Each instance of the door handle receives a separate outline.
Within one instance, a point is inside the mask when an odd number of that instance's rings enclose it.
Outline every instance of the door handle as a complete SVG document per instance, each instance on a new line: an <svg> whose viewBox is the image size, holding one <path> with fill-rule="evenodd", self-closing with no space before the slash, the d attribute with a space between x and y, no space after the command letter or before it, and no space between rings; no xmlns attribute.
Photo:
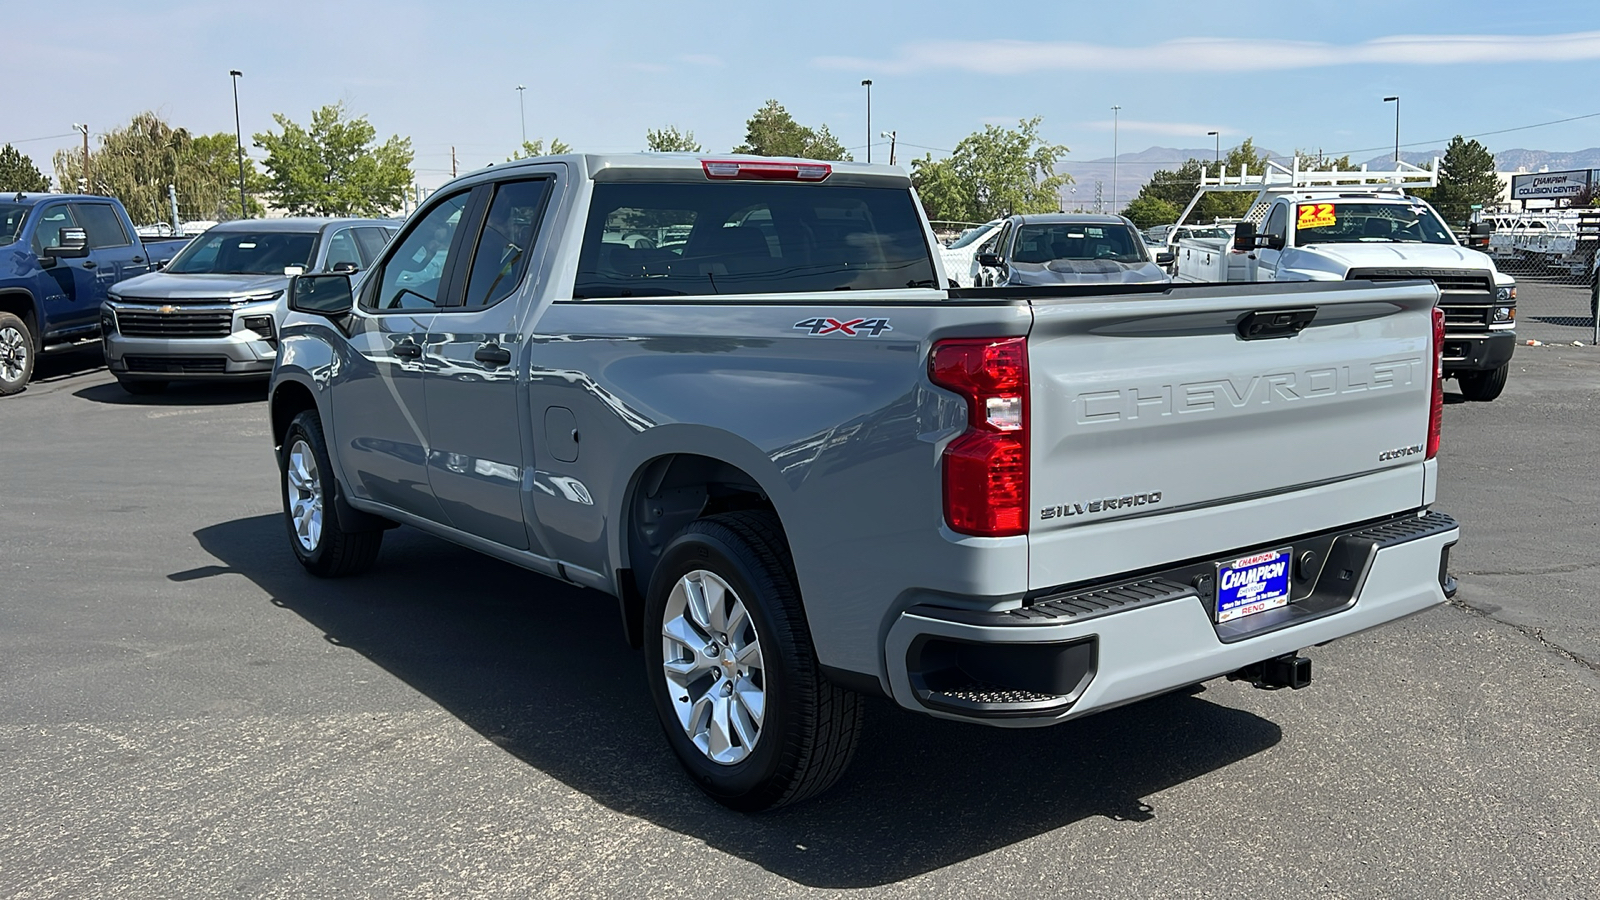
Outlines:
<svg viewBox="0 0 1600 900"><path fill-rule="evenodd" d="M131 260L132 263L139 264L144 263L145 261L144 257L138 256L134 256Z"/></svg>
<svg viewBox="0 0 1600 900"><path fill-rule="evenodd" d="M507 366L511 361L511 354L509 350L492 342L481 345L474 353L474 359L481 362L497 367Z"/></svg>
<svg viewBox="0 0 1600 900"><path fill-rule="evenodd" d="M422 347L415 342L407 340L395 344L392 348L393 355L399 358L406 359L416 359L422 356Z"/></svg>
<svg viewBox="0 0 1600 900"><path fill-rule="evenodd" d="M97 268L97 264L92 260L85 260L81 267L87 270L91 270Z"/></svg>

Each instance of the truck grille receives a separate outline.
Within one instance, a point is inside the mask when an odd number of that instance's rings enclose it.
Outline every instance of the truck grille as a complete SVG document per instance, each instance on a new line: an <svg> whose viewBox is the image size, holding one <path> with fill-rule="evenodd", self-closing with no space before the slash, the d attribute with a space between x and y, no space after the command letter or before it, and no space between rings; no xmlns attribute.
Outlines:
<svg viewBox="0 0 1600 900"><path fill-rule="evenodd" d="M226 357L152 357L131 355L123 358L130 372L169 374L222 374L226 372Z"/></svg>
<svg viewBox="0 0 1600 900"><path fill-rule="evenodd" d="M233 329L233 314L231 310L184 311L180 308L170 313L150 310L118 308L116 312L119 332L130 337L177 338L212 338L229 336Z"/></svg>
<svg viewBox="0 0 1600 900"><path fill-rule="evenodd" d="M1429 280L1434 282L1442 294L1463 294L1492 295L1493 278L1488 272L1422 268L1361 268L1351 269L1347 276L1348 280L1390 281L1405 280Z"/></svg>
<svg viewBox="0 0 1600 900"><path fill-rule="evenodd" d="M1445 323L1447 331L1456 329L1467 330L1481 330L1489 326L1492 306L1475 304L1459 304L1440 302L1440 308L1445 312Z"/></svg>

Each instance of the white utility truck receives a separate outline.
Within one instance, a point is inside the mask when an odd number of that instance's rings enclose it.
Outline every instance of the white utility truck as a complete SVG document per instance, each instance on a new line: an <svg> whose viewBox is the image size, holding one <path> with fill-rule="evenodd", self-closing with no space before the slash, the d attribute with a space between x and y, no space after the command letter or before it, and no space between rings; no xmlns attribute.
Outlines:
<svg viewBox="0 0 1600 900"><path fill-rule="evenodd" d="M1210 174L1203 169L1199 189L1179 221L1183 221L1207 192L1255 192L1254 202L1232 238L1188 238L1179 242L1174 279L1189 282L1321 281L1431 281L1440 292L1439 306L1446 312L1445 376L1455 378L1467 400L1491 401L1503 391L1515 342L1516 288L1513 278L1498 271L1489 255L1461 246L1448 226L1424 200L1407 194L1405 189L1437 186L1438 160L1432 170L1401 163L1392 171L1300 171L1298 158L1288 167L1269 161L1264 171Z"/></svg>

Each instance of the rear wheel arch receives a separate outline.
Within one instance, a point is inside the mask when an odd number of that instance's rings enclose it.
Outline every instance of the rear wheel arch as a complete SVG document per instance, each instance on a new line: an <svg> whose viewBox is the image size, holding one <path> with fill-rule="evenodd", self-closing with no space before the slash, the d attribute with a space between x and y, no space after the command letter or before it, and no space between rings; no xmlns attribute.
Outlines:
<svg viewBox="0 0 1600 900"><path fill-rule="evenodd" d="M620 568L616 578L626 640L634 647L641 647L645 596L656 567L670 541L693 521L723 513L742 511L771 512L781 531L781 518L769 491L745 467L714 457L692 453L668 453L655 456L637 467L629 480L620 509L618 536Z"/></svg>

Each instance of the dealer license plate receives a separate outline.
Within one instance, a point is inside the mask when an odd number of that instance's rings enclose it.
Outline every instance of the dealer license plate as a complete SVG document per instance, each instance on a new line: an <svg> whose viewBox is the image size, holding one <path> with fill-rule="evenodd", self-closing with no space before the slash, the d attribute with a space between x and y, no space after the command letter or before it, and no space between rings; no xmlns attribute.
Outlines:
<svg viewBox="0 0 1600 900"><path fill-rule="evenodd" d="M1290 595L1290 566L1292 558L1292 548L1285 548L1218 564L1216 612L1217 622L1224 622L1287 605Z"/></svg>

